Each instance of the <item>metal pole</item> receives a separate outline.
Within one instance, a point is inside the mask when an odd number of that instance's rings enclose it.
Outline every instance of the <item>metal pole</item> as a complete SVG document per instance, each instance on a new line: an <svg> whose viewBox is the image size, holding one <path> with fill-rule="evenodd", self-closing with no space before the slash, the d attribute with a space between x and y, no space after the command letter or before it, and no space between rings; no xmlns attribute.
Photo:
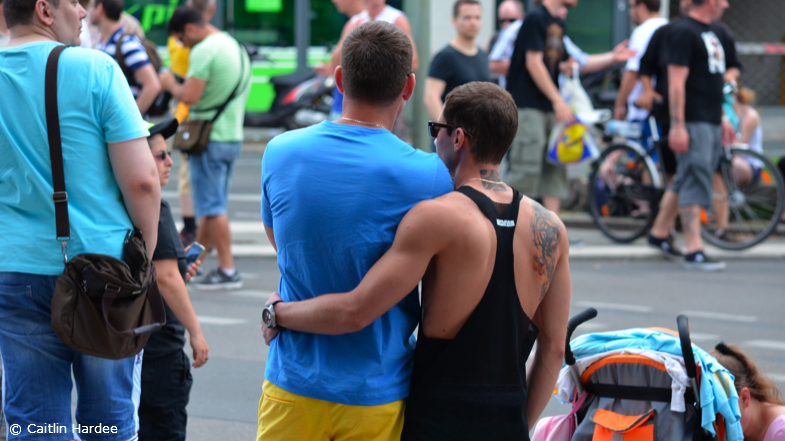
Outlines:
<svg viewBox="0 0 785 441"><path fill-rule="evenodd" d="M310 25L311 13L310 0L295 0L295 43L297 47L298 53L297 61L298 71L307 70L308 60L307 54L310 44Z"/></svg>

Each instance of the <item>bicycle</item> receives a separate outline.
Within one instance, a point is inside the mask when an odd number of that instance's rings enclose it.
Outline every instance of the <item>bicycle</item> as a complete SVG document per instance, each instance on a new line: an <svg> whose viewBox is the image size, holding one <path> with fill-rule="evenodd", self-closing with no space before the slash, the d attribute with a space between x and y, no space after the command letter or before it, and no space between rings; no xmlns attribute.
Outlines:
<svg viewBox="0 0 785 441"><path fill-rule="evenodd" d="M660 201L665 190L666 177L661 166L659 146L659 133L654 117L649 117L645 124L628 123L627 131L639 133L638 137L627 137L624 142L611 145L593 162L589 180L589 201L591 214L597 226L605 236L618 243L630 243L648 233L657 215ZM744 145L737 144L724 147L714 179L713 210L703 210L701 214L703 240L723 249L740 250L751 247L765 240L776 228L785 206L785 181L778 169L768 158L748 149ZM749 164L753 171L751 179L748 172L744 177L738 171L738 164ZM607 135L614 137L630 134L606 130ZM737 171L732 167L737 162Z"/></svg>

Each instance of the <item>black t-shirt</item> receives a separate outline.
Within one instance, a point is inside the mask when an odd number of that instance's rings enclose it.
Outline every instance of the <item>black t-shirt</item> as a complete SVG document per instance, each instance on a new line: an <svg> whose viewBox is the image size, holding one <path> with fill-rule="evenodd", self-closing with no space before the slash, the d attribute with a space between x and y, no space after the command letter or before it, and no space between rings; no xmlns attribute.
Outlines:
<svg viewBox="0 0 785 441"><path fill-rule="evenodd" d="M735 48L730 33L719 24L709 25L688 17L673 24L667 35L667 44L669 51L669 64L689 67L689 73L686 83L685 122L705 122L720 125L722 114L724 75L728 67L735 67L725 62L729 51L735 58Z"/></svg>
<svg viewBox="0 0 785 441"><path fill-rule="evenodd" d="M531 10L526 16L521 27L516 40L507 77L507 88L519 108L533 108L548 112L553 111L552 103L537 86L526 67L526 51L543 52L543 61L550 74L552 80L558 88L559 62L564 61L568 58L563 41L565 25L562 19L551 15L545 7L541 5Z"/></svg>
<svg viewBox="0 0 785 441"><path fill-rule="evenodd" d="M684 17L680 17L657 29L652 36L646 51L640 62L639 76L650 76L655 84L654 88L663 97L664 105L655 109L654 115L661 124L669 125L668 90L668 83L667 66L669 62L667 38L669 32L673 25L684 19ZM736 68L741 70L742 66L738 58L732 33L722 22L711 23L711 28L723 44L727 68Z"/></svg>
<svg viewBox="0 0 785 441"><path fill-rule="evenodd" d="M444 92L441 97L443 102L447 94L457 87L470 82L477 81L491 81L488 56L485 52L478 48L477 53L473 56L468 56L449 45L434 56L429 70L428 77L445 81L446 85Z"/></svg>
<svg viewBox="0 0 785 441"><path fill-rule="evenodd" d="M153 257L153 261L160 260L177 259L179 270L184 279L187 272L186 255L168 203L162 199L158 229L158 242ZM185 344L185 328L165 302L166 322L164 327L152 333L144 349L144 359L156 359L182 350Z"/></svg>

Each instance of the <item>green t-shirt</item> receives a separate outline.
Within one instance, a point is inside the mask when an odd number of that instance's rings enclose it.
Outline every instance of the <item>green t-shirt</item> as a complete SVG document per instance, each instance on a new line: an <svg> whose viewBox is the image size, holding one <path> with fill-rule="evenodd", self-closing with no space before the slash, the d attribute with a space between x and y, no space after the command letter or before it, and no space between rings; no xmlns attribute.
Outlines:
<svg viewBox="0 0 785 441"><path fill-rule="evenodd" d="M237 142L243 140L243 126L246 103L250 88L250 60L245 50L226 31L208 35L202 42L195 45L191 50L187 77L197 78L207 82L200 101L191 108L190 119L201 119L212 120L216 111L199 112L199 109L210 109L220 105L227 99L241 79L242 83L236 97L232 100L214 124L210 136L210 141L223 142ZM241 61L241 54L245 61Z"/></svg>

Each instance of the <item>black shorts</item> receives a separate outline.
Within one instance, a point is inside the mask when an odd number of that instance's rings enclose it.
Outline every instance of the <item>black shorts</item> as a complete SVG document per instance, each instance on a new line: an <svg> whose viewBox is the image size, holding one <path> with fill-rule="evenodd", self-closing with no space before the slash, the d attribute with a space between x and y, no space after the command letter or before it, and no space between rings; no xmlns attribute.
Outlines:
<svg viewBox="0 0 785 441"><path fill-rule="evenodd" d="M183 350L181 350L170 355L150 360L143 357L141 393L139 411L139 441L184 441L186 437L187 414L186 410L193 381L190 370L190 360Z"/></svg>

